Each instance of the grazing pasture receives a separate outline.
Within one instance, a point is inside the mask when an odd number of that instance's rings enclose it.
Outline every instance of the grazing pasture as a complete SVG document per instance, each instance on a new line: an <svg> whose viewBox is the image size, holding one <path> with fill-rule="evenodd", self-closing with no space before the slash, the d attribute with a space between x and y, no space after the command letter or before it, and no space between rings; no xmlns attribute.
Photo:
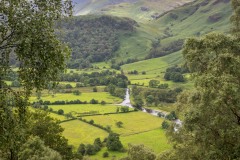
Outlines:
<svg viewBox="0 0 240 160"><path fill-rule="evenodd" d="M55 111L59 111L57 110L62 109L64 110L64 114L70 113L74 114L81 113L92 112L92 111L100 114L109 113L115 113L118 107L120 107L120 106L105 104L107 105L95 104L78 104L74 105L75 104L71 105L52 105L48 107L52 108Z"/></svg>
<svg viewBox="0 0 240 160"><path fill-rule="evenodd" d="M79 95L75 95L72 93L57 93L53 95L49 94L43 94L41 97L42 100L44 101L48 101L52 102L57 101L67 101L76 100L78 99L82 101L86 101L88 102L92 99L98 100L99 102L104 101L107 103L119 103L123 100L117 97L111 96L109 93L105 92L88 92L90 93L84 92ZM33 97L31 97L30 100L32 102L36 100L38 98L35 96Z"/></svg>
<svg viewBox="0 0 240 160"><path fill-rule="evenodd" d="M94 116L84 117L84 119L89 120L87 121L94 120L94 123L103 125L104 126L110 126L113 132L115 132L121 135L122 136L126 136L134 134L148 131L162 127L161 126L162 121L163 123L163 119L156 117L153 116L147 113L142 112L138 111L140 112L133 112L124 114L104 115L98 116ZM123 122L123 123L122 127L117 127L115 123L119 121Z"/></svg>
<svg viewBox="0 0 240 160"><path fill-rule="evenodd" d="M108 134L107 132L103 130L88 124L78 120L72 120L74 121L70 121L62 123L61 124L61 125L64 129L63 135L68 139L70 144L74 146L76 150L78 148L79 144L83 143L86 144L92 144L97 137L101 138L101 140L102 140L109 135Z"/></svg>

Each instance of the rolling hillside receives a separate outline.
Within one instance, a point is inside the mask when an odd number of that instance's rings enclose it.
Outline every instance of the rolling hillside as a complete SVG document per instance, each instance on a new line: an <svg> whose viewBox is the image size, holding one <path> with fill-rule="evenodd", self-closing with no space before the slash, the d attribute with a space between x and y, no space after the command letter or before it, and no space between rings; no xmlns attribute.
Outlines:
<svg viewBox="0 0 240 160"><path fill-rule="evenodd" d="M201 0L191 1L183 0L179 1L173 0L169 1L163 0L142 0L138 1L134 0L97 0L75 0L75 14L84 15L90 13L97 15L99 17L94 20L93 16L80 16L75 19L84 19L85 22L88 23L87 28L79 23L71 23L68 28L64 29L67 34L73 31L71 27L75 29L73 35L79 35L77 36L72 36L73 38L70 42L70 46L77 46L81 48L80 50L73 50L74 54L72 55L78 55L78 57L73 57L75 63L73 67L78 66L75 60L79 57L87 58L89 62L99 62L108 61L109 66L113 64L119 67L125 64L132 63L137 61L161 57L181 50L184 42L186 38L194 36L200 36L214 31L225 32L229 31L230 22L229 19L232 13L230 2L230 0ZM109 23L119 23L116 21L111 21L118 18L111 18L100 25L88 22L101 20L102 14L111 16L112 17L128 17L130 21L136 21L134 32L130 34L121 34L124 32L120 32L117 34L108 34L107 29ZM94 37L103 37L103 35L110 38L104 40L106 43L102 40L92 41ZM110 39L117 39L117 47L113 47L109 42L114 42ZM109 48L111 54L106 54L102 47ZM104 53L105 57L100 55ZM81 32L87 33L83 35Z"/></svg>
<svg viewBox="0 0 240 160"><path fill-rule="evenodd" d="M134 19L150 19L155 18L161 15L165 12L193 1L194 0L177 0L179 1L173 0L82 0L76 0L74 1L75 5L75 14L78 15L83 15L91 13L92 14L105 14L111 12L109 13L120 15L118 16L123 16L130 17Z"/></svg>

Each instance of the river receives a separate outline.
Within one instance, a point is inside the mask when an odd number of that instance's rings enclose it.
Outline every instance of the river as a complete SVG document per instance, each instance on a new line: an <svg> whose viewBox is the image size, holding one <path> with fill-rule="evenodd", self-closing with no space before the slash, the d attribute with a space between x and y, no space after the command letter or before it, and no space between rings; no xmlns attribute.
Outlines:
<svg viewBox="0 0 240 160"><path fill-rule="evenodd" d="M120 105L122 106L126 106L130 108L134 108L131 103L130 96L130 92L128 88L126 90L126 94L124 100ZM169 113L165 112L164 112L157 110L146 108L142 108L142 111L150 114L154 116L158 116L159 112L160 113L164 115L164 117ZM181 125L182 127L182 121L178 119L174 121L176 125L174 129L176 132Z"/></svg>

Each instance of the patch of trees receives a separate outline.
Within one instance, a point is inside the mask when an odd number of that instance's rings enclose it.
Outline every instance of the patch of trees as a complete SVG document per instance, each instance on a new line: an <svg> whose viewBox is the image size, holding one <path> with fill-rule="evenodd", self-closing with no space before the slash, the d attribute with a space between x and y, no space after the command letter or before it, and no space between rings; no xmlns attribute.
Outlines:
<svg viewBox="0 0 240 160"><path fill-rule="evenodd" d="M164 129L168 129L170 126L169 122L165 120L161 123L163 124L160 126Z"/></svg>
<svg viewBox="0 0 240 160"><path fill-rule="evenodd" d="M138 71L136 70L132 70L134 71L129 71L128 74L133 74L138 75Z"/></svg>
<svg viewBox="0 0 240 160"><path fill-rule="evenodd" d="M185 80L183 75L184 73L188 73L189 72L188 69L187 69L183 67L173 66L174 67L167 68L166 71L164 75L164 79L167 80L171 80L175 82L184 82Z"/></svg>
<svg viewBox="0 0 240 160"><path fill-rule="evenodd" d="M102 142L100 138L97 138L95 139L93 144L80 144L78 148L77 153L83 156L91 155L95 155L98 152L104 147L106 146L109 151L124 151L123 146L119 138L119 135L115 133L109 133L109 136L103 140ZM108 152L104 152L103 155L103 157L108 157Z"/></svg>
<svg viewBox="0 0 240 160"><path fill-rule="evenodd" d="M167 89L168 88L168 84L166 83L162 83L161 85L159 80L150 80L148 86L151 88L156 88L163 89Z"/></svg>
<svg viewBox="0 0 240 160"><path fill-rule="evenodd" d="M111 84L107 86L107 88L106 86L104 90L107 92L108 92L113 96L114 96L124 99L126 91L125 88L120 88L115 85Z"/></svg>
<svg viewBox="0 0 240 160"><path fill-rule="evenodd" d="M144 104L153 106L151 105L157 106L161 103L172 103L176 102L177 99L177 95L183 90L181 88L169 89L164 89L158 90L154 89L144 88L145 89L135 86L132 87L132 92L131 92L133 97L134 105L137 108L141 108Z"/></svg>
<svg viewBox="0 0 240 160"><path fill-rule="evenodd" d="M75 17L69 20L63 22L59 22L56 24L57 32L56 32L63 41L68 43L72 49L72 53L70 62L68 63L68 67L73 68L84 68L91 67L90 63L95 62L99 62L107 60L114 57L114 53L118 50L120 44L118 36L123 32L127 33L131 33L135 31L135 25L138 25L135 21L128 18L122 18L104 15L105 16L101 16L90 15L84 16ZM64 32L65 34L60 33L60 30Z"/></svg>
<svg viewBox="0 0 240 160"><path fill-rule="evenodd" d="M109 151L123 151L123 146L119 138L119 134L115 133L110 133L106 141L106 146Z"/></svg>
<svg viewBox="0 0 240 160"><path fill-rule="evenodd" d="M50 117L47 112L38 110L35 111L37 112L32 112L28 119L27 124L28 122L28 133L30 133L34 136L38 136L40 139L38 140L38 138L35 140L39 141L38 143L42 143L41 141L43 141L45 145L54 150L58 152L62 157L62 159L69 159L73 158L73 152L72 147L68 145L68 142L66 138L62 136L63 128L60 126L58 121L54 120L54 118ZM34 149L33 145L31 147L27 149ZM28 141L27 143L26 141L26 145L30 143L30 141ZM24 157L23 153L21 155ZM31 140L31 136L30 139L28 140ZM31 156L33 155L28 155Z"/></svg>
<svg viewBox="0 0 240 160"><path fill-rule="evenodd" d="M103 146L104 141L103 143L100 138L97 138L95 139L93 144L85 144L87 145L83 144L80 144L78 148L77 153L83 156L90 155L94 155L98 152L100 151Z"/></svg>
<svg viewBox="0 0 240 160"><path fill-rule="evenodd" d="M54 102L40 100L37 102L33 102L33 106L34 108L38 108L39 107L34 107L38 104L43 105L58 105L73 104L85 104L89 103L86 101L82 101L78 99L77 100L73 100L67 101L62 100L52 101Z"/></svg>
<svg viewBox="0 0 240 160"><path fill-rule="evenodd" d="M155 160L157 156L156 155L152 150L146 147L142 144L137 145L129 144L128 145L128 156L124 158L119 159L122 160Z"/></svg>
<svg viewBox="0 0 240 160"><path fill-rule="evenodd" d="M160 57L176 52L182 49L183 43L184 45L184 41L183 39L179 39L175 41L173 41L170 43L164 46L159 45L161 46L159 47L155 45L152 48L150 52L146 57L145 59L148 59Z"/></svg>
<svg viewBox="0 0 240 160"><path fill-rule="evenodd" d="M176 146L167 152L161 154L159 158L164 160L181 159L193 159L197 157L202 157L199 159L239 159L240 155L239 149L240 147L240 140L239 136L240 132L240 114L239 103L240 93L239 95L240 85L239 81L240 77L240 58L239 53L240 47L239 43L240 37L240 28L239 24L240 16L239 10L240 4L238 0L232 0L233 12L231 19L233 26L231 26L231 35L222 33L211 33L199 38L189 38L184 46L183 55L190 71L194 73L195 87L192 91L187 91L181 94L179 97L177 105L178 113L183 116L183 124L179 130L175 133L174 128L170 127L169 133L171 142ZM221 0L215 2L221 2Z"/></svg>
<svg viewBox="0 0 240 160"><path fill-rule="evenodd" d="M118 74L114 71L105 70L101 72L83 73L82 74L74 73L63 74L60 76L60 80L63 81L73 82L77 82L80 84L78 85L79 87L86 86L98 86L102 85L106 86L111 84L116 86L120 88L126 88L128 84L128 79L125 75L121 74Z"/></svg>
<svg viewBox="0 0 240 160"><path fill-rule="evenodd" d="M153 105L157 106L162 102L168 103L172 103L176 102L177 98L177 96L182 90L178 88L172 90L171 89L169 90L157 90L149 89L145 91L144 92L143 94L147 104L149 105ZM150 97L152 98L149 98Z"/></svg>

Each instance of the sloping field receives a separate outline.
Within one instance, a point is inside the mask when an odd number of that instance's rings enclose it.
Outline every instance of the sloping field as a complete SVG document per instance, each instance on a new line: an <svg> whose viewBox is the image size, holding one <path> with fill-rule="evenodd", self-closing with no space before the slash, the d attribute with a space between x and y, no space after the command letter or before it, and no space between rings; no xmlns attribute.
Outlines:
<svg viewBox="0 0 240 160"><path fill-rule="evenodd" d="M65 129L63 133L64 136L69 140L69 144L73 145L75 148L76 149L78 148L79 144L83 143L86 144L92 144L96 138L100 137L102 141L109 134L105 131L78 120L73 120L75 121L72 121L61 123L61 126Z"/></svg>
<svg viewBox="0 0 240 160"><path fill-rule="evenodd" d="M118 107L120 107L121 106L109 105L93 104L77 104L75 105L52 105L48 107L51 107L54 111L58 111L59 109L63 109L65 114L67 113L71 113L72 111L73 115L75 112L75 114L80 113L93 112L101 114L106 113L115 113Z"/></svg>
<svg viewBox="0 0 240 160"><path fill-rule="evenodd" d="M168 142L167 138L166 138L164 130L160 129L156 129L151 131L145 132L138 134L136 134L128 136L122 136L121 139L122 143L127 147L128 143L135 144L143 144L154 151L155 153L159 153L170 148L171 147L169 143Z"/></svg>
<svg viewBox="0 0 240 160"><path fill-rule="evenodd" d="M75 95L71 93L68 93L64 94L58 93L53 96L49 94L42 95L41 99L44 101L48 101L52 102L57 101L67 101L76 100L78 99L82 101L86 101L88 102L92 99L98 100L99 102L104 101L108 103L120 103L122 100L120 98L112 96L109 93L105 92L90 92L88 93L83 93L80 95ZM32 102L36 100L36 97L31 97L30 100Z"/></svg>
<svg viewBox="0 0 240 160"><path fill-rule="evenodd" d="M126 136L138 133L140 133L156 129L161 127L161 123L163 122L163 119L156 117L153 116L147 113L139 112L134 112L130 113L122 114L106 115L96 116L84 117L84 119L89 120L87 121L94 120L94 123L103 125L104 126L110 126L113 132L118 133L122 136ZM119 121L123 122L123 126L119 128L119 127L116 126L116 122L117 122Z"/></svg>

